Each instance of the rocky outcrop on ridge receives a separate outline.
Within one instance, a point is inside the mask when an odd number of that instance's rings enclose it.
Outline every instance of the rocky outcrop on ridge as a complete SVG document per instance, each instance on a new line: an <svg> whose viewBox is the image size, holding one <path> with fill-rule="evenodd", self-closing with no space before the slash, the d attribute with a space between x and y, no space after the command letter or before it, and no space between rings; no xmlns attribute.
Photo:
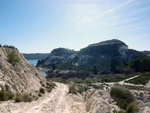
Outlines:
<svg viewBox="0 0 150 113"><path fill-rule="evenodd" d="M59 64L65 62L66 60L67 59L72 55L76 53L76 51L68 49L62 48L58 48L53 50L52 51L49 56L45 59L39 60L39 61L37 65L40 66L40 64L48 66L48 65Z"/></svg>
<svg viewBox="0 0 150 113"><path fill-rule="evenodd" d="M145 56L145 55L135 50L133 50L129 49L127 45L123 42L119 40L115 39L111 39L113 40L109 40L94 44L92 44L84 48L77 52L74 52L74 51L61 48L55 49L51 52L50 56L45 59L40 61L38 66L49 66L53 64L56 64L58 69L71 70L89 70L95 65L97 66L99 70L101 70L109 67L110 66L110 62L112 58L118 58L120 61L122 65L127 65L130 61L142 56L142 57Z"/></svg>

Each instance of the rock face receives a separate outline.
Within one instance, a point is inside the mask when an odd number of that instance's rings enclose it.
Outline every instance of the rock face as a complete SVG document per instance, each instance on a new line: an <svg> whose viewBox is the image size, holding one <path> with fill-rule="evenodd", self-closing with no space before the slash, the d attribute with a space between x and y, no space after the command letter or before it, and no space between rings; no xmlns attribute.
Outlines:
<svg viewBox="0 0 150 113"><path fill-rule="evenodd" d="M57 67L61 69L71 69L69 70L75 69L79 70L86 69L90 70L93 67L91 66L98 65L96 66L100 69L105 69L107 66L107 69L110 65L110 62L113 57L118 58L123 65L126 64L126 65L132 60L138 57L143 56L144 56L143 54L137 51L129 49L127 45L123 42L119 40L114 39L112 40L104 41L99 43L88 45L90 46L86 47L75 53L70 54L66 57L63 56L67 55L64 53L60 54L56 54L60 52L56 51L55 51L53 56L55 55L55 57L49 57L48 58L44 60L44 64L49 65L49 61L50 62L58 64ZM54 61L56 62L51 62ZM53 55L53 52L52 53Z"/></svg>
<svg viewBox="0 0 150 113"><path fill-rule="evenodd" d="M63 48L56 48L58 49L54 49L46 59L39 61L37 65L43 64L41 65L48 65L46 66L54 64L59 64L65 62L65 60L71 56L72 55L76 53L74 50L67 49Z"/></svg>
<svg viewBox="0 0 150 113"><path fill-rule="evenodd" d="M120 109L117 105L117 104L111 97L109 93L109 91L101 90L97 90L99 91L93 91L87 92L86 99L86 104L87 112L90 113L115 113L112 111L117 110L115 111L120 111Z"/></svg>
<svg viewBox="0 0 150 113"><path fill-rule="evenodd" d="M118 58L123 65L126 64L126 65L132 60L136 58L144 55L139 52L134 50L128 49L128 46L123 42L119 40L113 39L114 40L110 40L102 42L96 44L92 44L87 47L80 50L80 51L73 55L67 60L62 64L61 64L60 68L65 69L65 68L74 69L90 69L92 66L97 65L97 66L100 70L103 69L108 68L110 66L110 62L112 58Z"/></svg>
<svg viewBox="0 0 150 113"><path fill-rule="evenodd" d="M0 47L0 89L2 89L6 90L10 92L17 93L15 92L22 93L28 93L38 91L42 85L40 84L46 84L46 80L45 78L38 69L28 62L23 56L16 48L2 47ZM19 56L20 62L14 65L13 65L8 61L7 56L9 52L13 52L11 51L15 51L15 53Z"/></svg>

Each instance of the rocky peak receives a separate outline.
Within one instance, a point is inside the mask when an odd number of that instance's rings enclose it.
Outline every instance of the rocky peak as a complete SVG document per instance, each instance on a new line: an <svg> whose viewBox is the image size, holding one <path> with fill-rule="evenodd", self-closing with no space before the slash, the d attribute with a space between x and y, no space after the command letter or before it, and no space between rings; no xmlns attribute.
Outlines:
<svg viewBox="0 0 150 113"><path fill-rule="evenodd" d="M62 48L57 48L53 50L52 49L51 55L54 56L58 56L67 55L71 55L75 53L75 51L73 50Z"/></svg>
<svg viewBox="0 0 150 113"><path fill-rule="evenodd" d="M41 64L48 65L59 64L63 62L66 62L64 61L72 55L76 53L76 51L64 48L57 48L53 50L52 51L48 57L46 59L42 60L42 63L40 63L41 61L38 62L37 66L40 66Z"/></svg>
<svg viewBox="0 0 150 113"><path fill-rule="evenodd" d="M112 39L112 40L103 41L99 43L89 45L89 47L102 46L106 46L115 45L124 46L124 48L128 49L128 47L125 43L121 41L116 39Z"/></svg>

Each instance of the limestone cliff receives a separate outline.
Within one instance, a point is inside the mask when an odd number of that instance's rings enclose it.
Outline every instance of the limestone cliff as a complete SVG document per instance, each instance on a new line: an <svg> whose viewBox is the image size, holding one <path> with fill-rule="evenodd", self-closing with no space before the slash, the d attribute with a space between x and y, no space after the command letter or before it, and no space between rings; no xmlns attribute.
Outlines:
<svg viewBox="0 0 150 113"><path fill-rule="evenodd" d="M69 70L91 70L94 65L96 65L97 66L99 70L108 69L110 66L111 59L116 58L119 60L121 65L123 66L127 66L131 60L142 57L145 57L145 55L135 50L129 49L127 45L123 42L119 40L115 39L111 39L113 40L109 40L93 44L90 45L84 48L77 52L72 52L60 49L56 49L55 51L52 51L50 57L47 57L47 58L40 61L39 62L40 65L37 65L40 67L45 66L49 67L52 64L56 64L56 66L58 69ZM66 56L68 57L65 57Z"/></svg>
<svg viewBox="0 0 150 113"><path fill-rule="evenodd" d="M16 48L6 47L0 47L0 90L2 89L6 90L10 92L17 93L17 92L22 93L28 93L38 91L41 86L42 88L42 85L46 84L46 80L45 78L38 69L28 62L23 56ZM13 64L9 62L7 57L8 53L12 52L13 50L18 56L20 60L20 62L13 65Z"/></svg>

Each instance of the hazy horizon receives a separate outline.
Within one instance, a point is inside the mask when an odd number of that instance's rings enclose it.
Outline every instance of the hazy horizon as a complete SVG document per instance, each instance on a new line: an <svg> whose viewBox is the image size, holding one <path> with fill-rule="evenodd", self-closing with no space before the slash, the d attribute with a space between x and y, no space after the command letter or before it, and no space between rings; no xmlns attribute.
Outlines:
<svg viewBox="0 0 150 113"><path fill-rule="evenodd" d="M15 0L11 1L9 0L7 1L0 1L0 10L1 14L0 23L0 44L5 45L12 45L18 48L21 53L47 53L51 52L54 48L65 47L63 48L73 49L77 51L83 48L88 46L89 44L98 43L102 41L113 39L118 39L124 42L128 45L130 49L134 49L140 51L146 50L150 50L150 14L150 1L146 0L114 0L116 1L108 0L107 1L101 0L53 0L19 0Z"/></svg>

